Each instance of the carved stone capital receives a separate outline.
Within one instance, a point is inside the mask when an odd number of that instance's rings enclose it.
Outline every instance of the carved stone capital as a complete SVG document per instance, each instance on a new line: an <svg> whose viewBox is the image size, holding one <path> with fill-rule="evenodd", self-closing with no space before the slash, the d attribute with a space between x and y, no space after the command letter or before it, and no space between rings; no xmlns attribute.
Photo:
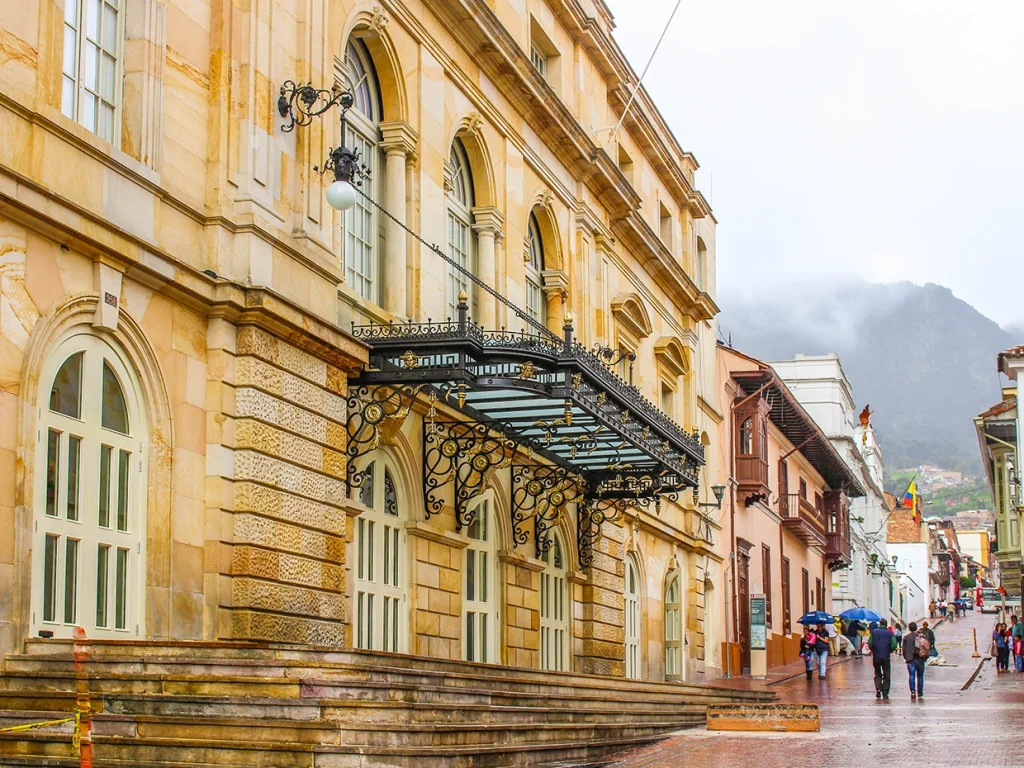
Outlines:
<svg viewBox="0 0 1024 768"><path fill-rule="evenodd" d="M560 295L565 295L568 293L569 281L565 271L554 269L546 269L541 272L543 283L543 292L547 295L555 294Z"/></svg>
<svg viewBox="0 0 1024 768"><path fill-rule="evenodd" d="M400 153L408 157L415 154L418 141L418 134L412 126L403 120L380 123L381 140L380 147L387 154Z"/></svg>
<svg viewBox="0 0 1024 768"><path fill-rule="evenodd" d="M473 228L479 235L492 235L496 240L500 240L503 236L503 230L504 216L497 208L490 206L480 206L470 209L474 219Z"/></svg>
<svg viewBox="0 0 1024 768"><path fill-rule="evenodd" d="M371 31L379 35L382 34L389 22L389 17L381 6L374 6L372 10L372 16L368 26Z"/></svg>

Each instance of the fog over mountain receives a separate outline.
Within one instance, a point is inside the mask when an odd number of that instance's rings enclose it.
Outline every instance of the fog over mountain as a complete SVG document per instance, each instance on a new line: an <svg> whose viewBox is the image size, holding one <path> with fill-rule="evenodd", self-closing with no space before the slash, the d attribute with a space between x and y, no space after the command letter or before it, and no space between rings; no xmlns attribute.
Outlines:
<svg viewBox="0 0 1024 768"><path fill-rule="evenodd" d="M980 470L980 458L972 418L999 400L1001 379L994 366L997 353L1024 340L1024 334L1003 329L941 285L908 283L875 284L851 278L838 280L825 289L819 282L751 293L723 290L718 297L720 332L737 349L766 361L792 359L797 353L818 354L837 352L852 386L857 408L870 404L888 470L926 463L975 472Z"/></svg>

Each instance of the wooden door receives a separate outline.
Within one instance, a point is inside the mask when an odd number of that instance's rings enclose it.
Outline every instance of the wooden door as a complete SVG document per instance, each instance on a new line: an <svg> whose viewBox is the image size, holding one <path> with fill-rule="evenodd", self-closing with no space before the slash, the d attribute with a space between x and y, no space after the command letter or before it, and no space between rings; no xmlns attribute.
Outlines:
<svg viewBox="0 0 1024 768"><path fill-rule="evenodd" d="M740 552L738 574L738 599L739 623L738 640L740 644L741 656L741 667L744 672L750 671L750 636L749 593L749 556Z"/></svg>

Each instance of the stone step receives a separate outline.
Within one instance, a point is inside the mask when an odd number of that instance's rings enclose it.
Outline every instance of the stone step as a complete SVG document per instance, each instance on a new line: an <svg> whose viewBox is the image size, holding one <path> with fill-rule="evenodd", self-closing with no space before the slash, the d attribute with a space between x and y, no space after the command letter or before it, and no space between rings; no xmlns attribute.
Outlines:
<svg viewBox="0 0 1024 768"><path fill-rule="evenodd" d="M155 658L165 660L178 656L184 663L215 664L219 660L230 660L229 664L250 666L255 662L263 661L267 667L303 665L316 669L325 669L333 665L354 667L365 670L377 668L415 670L432 674L464 673L498 679L510 679L518 683L529 682L548 684L560 682L575 689L589 685L607 686L609 677L570 672L555 672L375 651L328 648L299 648L283 645L239 643L128 641L91 641L87 646L89 658L95 662L107 659L142 663ZM71 661L72 641L34 638L26 641L26 654L7 657L8 665L18 658L30 656ZM699 695L710 686L671 682L622 679L616 681L617 690L624 692L633 690L647 692L663 687L674 691L687 690ZM729 690L732 695L753 700L765 697L759 692Z"/></svg>
<svg viewBox="0 0 1024 768"><path fill-rule="evenodd" d="M583 691L612 692L618 701L678 701L682 699L709 704L744 701L765 702L773 700L771 694L756 692L738 692L731 689L650 682L650 688L628 686L620 689L619 681L606 678L568 679L555 677L548 682L499 678L477 668L469 672L458 673L424 670L409 671L401 667L370 666L330 663L315 667L307 663L281 666L247 666L239 664L202 665L189 660L168 659L164 657L121 662L113 660L93 661L84 666L89 677L128 679L133 676L142 684L151 684L154 680L179 681L194 678L206 681L251 681L262 686L276 686L280 692L272 695L287 695L290 684L299 678L324 677L339 681L378 681L394 685L406 684L420 686L434 684L456 687L531 693L541 690L558 696L574 696ZM74 679L73 663L64 659L41 660L21 656L9 657L6 672L9 677L32 676L41 679Z"/></svg>
<svg viewBox="0 0 1024 768"><path fill-rule="evenodd" d="M93 738L95 768L164 768L171 766L199 768L380 768L494 768L509 766L535 766L541 763L584 761L660 740L663 736L620 736L582 743L577 741L438 748L430 747L369 748L357 745L297 745L268 742L233 745L197 739L171 739L105 736L99 735ZM53 768L79 768L78 756L73 754L70 735L39 733L14 741L0 736L0 755L3 767L44 765Z"/></svg>

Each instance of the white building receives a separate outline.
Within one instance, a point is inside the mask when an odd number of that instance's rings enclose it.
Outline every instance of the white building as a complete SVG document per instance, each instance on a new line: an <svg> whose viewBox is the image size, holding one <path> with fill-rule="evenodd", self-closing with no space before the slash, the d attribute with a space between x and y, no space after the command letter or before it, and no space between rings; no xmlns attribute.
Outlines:
<svg viewBox="0 0 1024 768"><path fill-rule="evenodd" d="M929 583L930 554L928 544L924 542L899 543L889 542L888 547L891 557L895 558L896 568L899 574L899 585L901 598L900 605L894 606L894 610L899 614L903 622L918 621L929 616L928 605L930 599L928 587Z"/></svg>
<svg viewBox="0 0 1024 768"><path fill-rule="evenodd" d="M832 353L819 356L796 355L796 359L770 363L804 408L826 434L867 492L866 496L851 500L850 521L852 544L851 567L833 573L833 609L838 613L855 606L867 607L884 617L889 615L891 569L882 574L873 562L891 562L886 542L885 524L888 514L883 495L884 466L881 449L877 442L869 419L866 425L861 425L854 402L851 383L844 373L838 356ZM928 584L926 571L924 583Z"/></svg>

